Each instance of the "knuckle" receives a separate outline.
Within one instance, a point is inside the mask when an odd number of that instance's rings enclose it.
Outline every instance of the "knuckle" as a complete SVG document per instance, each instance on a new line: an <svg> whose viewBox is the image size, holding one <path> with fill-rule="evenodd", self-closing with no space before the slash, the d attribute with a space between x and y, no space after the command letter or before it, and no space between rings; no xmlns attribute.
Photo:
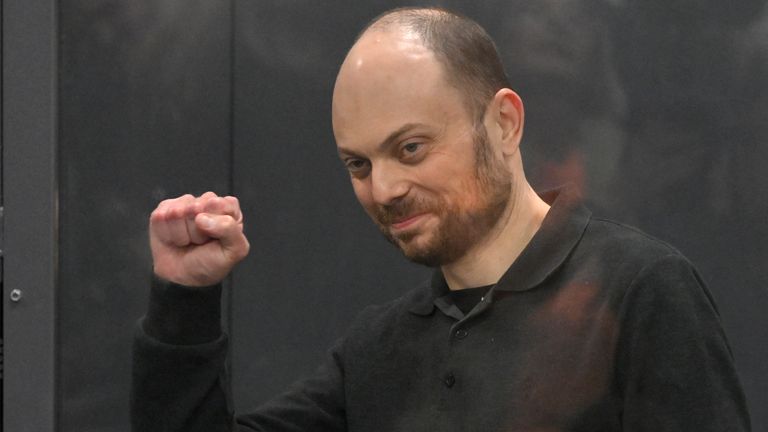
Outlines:
<svg viewBox="0 0 768 432"><path fill-rule="evenodd" d="M179 206L174 206L170 208L165 212L167 218L178 218L183 215L183 207Z"/></svg>
<svg viewBox="0 0 768 432"><path fill-rule="evenodd" d="M199 206L201 211L211 213L214 209L211 200L206 200L206 201L199 203Z"/></svg>
<svg viewBox="0 0 768 432"><path fill-rule="evenodd" d="M167 215L167 206L163 205L162 205L156 208L150 215L150 220L157 221L161 221L165 219Z"/></svg>
<svg viewBox="0 0 768 432"><path fill-rule="evenodd" d="M225 203L227 202L222 199L224 198L217 197L211 199L206 206L208 210L218 212L223 212L225 209Z"/></svg>

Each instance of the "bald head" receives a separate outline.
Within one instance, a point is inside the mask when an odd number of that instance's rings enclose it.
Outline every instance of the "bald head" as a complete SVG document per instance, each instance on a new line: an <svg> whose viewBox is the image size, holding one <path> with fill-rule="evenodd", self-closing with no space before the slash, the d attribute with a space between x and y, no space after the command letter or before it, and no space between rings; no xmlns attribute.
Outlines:
<svg viewBox="0 0 768 432"><path fill-rule="evenodd" d="M463 102L462 93L449 84L444 73L444 69L433 51L424 46L417 34L407 28L399 27L384 31L373 31L364 33L351 49L340 69L334 90L332 113L334 129L338 145L346 143L349 136L359 137L379 128L383 129L380 134L390 133L389 127L398 128L407 123L416 121L420 118L415 112L410 119L401 118L407 107L423 113L434 113L442 114L447 106L454 107L453 114L470 118Z"/></svg>
<svg viewBox="0 0 768 432"><path fill-rule="evenodd" d="M421 45L432 52L442 67L445 81L461 93L467 110L477 123L481 120L487 104L499 89L511 87L496 48L491 38L480 25L468 18L440 8L400 8L386 12L372 20L364 29L358 37L356 44L374 33L393 33L408 34L413 42Z"/></svg>

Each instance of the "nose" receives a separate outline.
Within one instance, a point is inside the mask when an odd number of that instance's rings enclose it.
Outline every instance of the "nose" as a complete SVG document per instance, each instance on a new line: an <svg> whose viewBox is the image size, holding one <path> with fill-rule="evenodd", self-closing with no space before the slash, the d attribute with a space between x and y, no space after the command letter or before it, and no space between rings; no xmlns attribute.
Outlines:
<svg viewBox="0 0 768 432"><path fill-rule="evenodd" d="M404 172L392 164L382 163L371 167L371 191L374 202L380 205L390 205L408 193L410 187Z"/></svg>

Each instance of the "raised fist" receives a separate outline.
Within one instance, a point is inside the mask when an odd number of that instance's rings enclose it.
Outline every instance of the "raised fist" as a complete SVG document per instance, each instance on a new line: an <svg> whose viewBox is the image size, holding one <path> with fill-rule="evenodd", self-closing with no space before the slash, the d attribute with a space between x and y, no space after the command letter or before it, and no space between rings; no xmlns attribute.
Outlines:
<svg viewBox="0 0 768 432"><path fill-rule="evenodd" d="M207 192L199 197L188 195L162 201L150 216L149 234L155 274L166 280L187 286L198 287L216 284L224 279L235 265L247 255L250 246L243 232L243 216L237 199L231 196L221 197L212 192Z"/></svg>

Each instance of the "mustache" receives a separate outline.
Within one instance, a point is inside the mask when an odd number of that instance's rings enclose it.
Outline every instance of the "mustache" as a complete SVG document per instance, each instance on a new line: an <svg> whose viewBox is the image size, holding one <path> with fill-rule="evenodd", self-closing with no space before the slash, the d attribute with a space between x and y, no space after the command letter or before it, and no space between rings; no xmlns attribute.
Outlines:
<svg viewBox="0 0 768 432"><path fill-rule="evenodd" d="M396 221L405 218L410 215L417 213L425 212L438 208L437 204L422 197L413 197L411 198L402 198L392 204L386 205L380 205L376 207L375 212L376 221L381 225L386 226L390 225Z"/></svg>

